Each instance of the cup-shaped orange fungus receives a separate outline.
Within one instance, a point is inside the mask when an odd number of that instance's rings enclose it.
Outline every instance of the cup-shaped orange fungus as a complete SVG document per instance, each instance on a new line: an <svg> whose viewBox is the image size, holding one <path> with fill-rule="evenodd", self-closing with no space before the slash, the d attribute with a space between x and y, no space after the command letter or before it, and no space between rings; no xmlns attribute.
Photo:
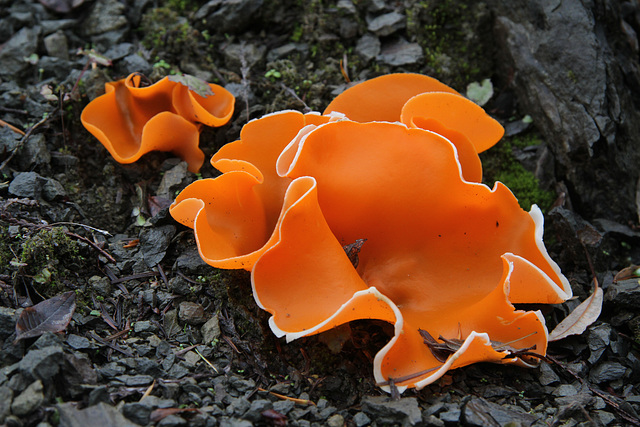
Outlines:
<svg viewBox="0 0 640 427"><path fill-rule="evenodd" d="M142 155L155 150L171 152L187 162L190 171L197 172L204 162L204 154L199 147L199 136L201 124L212 126L221 126L227 123L233 113L235 99L232 94L219 85L208 84L213 94L205 97L196 93L181 83L171 80L167 77L147 87L141 87L141 76L135 73L122 80L105 83L105 94L98 97L88 104L81 114L81 120L86 129L95 136L119 163L131 163L137 161Z"/></svg>
<svg viewBox="0 0 640 427"><path fill-rule="evenodd" d="M517 352L528 348L545 355L548 332L541 312L516 310L512 303L560 303L571 296L571 287L547 252L542 242L543 216L535 204L529 213L522 210L512 193L499 181L492 189L479 182L481 175L477 153L490 147L502 136L502 127L477 106L429 77L399 74L380 77L351 88L338 96L323 115L284 111L251 121L243 128L240 139L222 148L212 159L212 164L223 173L219 178L196 181L179 194L170 211L176 220L194 229L199 252L206 262L218 268L243 268L251 271L253 292L259 306L271 313L270 326L275 335L291 340L325 331L355 319L377 319L393 323L395 334L374 358L374 378L388 392L392 381L401 392L408 387L421 388L442 376L447 370L482 361L530 366L537 361Z"/></svg>

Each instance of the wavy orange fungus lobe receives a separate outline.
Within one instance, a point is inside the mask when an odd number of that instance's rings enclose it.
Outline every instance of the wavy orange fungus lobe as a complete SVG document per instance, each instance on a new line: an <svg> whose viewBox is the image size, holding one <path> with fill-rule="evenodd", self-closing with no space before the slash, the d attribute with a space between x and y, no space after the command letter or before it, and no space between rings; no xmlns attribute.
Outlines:
<svg viewBox="0 0 640 427"><path fill-rule="evenodd" d="M232 94L219 85L208 84L213 94L205 97L196 93L181 83L171 80L167 77L150 86L141 87L141 76L135 73L122 80L105 83L105 94L91 101L80 115L82 123L105 147L119 163L132 163L150 151L170 151L187 162L190 171L197 172L204 162L204 154L198 146L201 124L212 126L221 126L227 123L233 113L235 99Z"/></svg>
<svg viewBox="0 0 640 427"><path fill-rule="evenodd" d="M394 335L374 359L374 375L380 386L388 392L391 379L401 391L408 387L422 387L442 376L448 370L481 361L530 365L536 362L516 354L518 350L532 348L543 355L546 351L547 332L541 312L516 310L512 303L560 303L572 295L569 284L542 244L543 217L537 206L525 213L511 192L499 182L492 189L480 183L482 170L476 155L502 137L502 127L483 110L444 85L424 75L387 75L352 87L336 98L322 116L285 110L247 123L239 140L222 148L211 161L223 173L220 177L191 184L177 198L170 210L177 221L193 228L200 253L206 262L219 268L244 268L251 271L253 292L258 305L271 313L270 326L275 334L291 340L318 333L356 319L378 319L394 324ZM444 358L425 343L421 331L459 343ZM356 242L361 242L356 264L344 250Z"/></svg>

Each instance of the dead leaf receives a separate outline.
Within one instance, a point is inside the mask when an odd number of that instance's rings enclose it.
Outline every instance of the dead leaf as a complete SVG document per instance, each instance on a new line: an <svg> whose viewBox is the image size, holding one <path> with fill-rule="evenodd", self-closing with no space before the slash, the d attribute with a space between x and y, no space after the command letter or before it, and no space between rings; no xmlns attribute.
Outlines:
<svg viewBox="0 0 640 427"><path fill-rule="evenodd" d="M173 75L169 76L169 80L179 83L188 87L192 91L203 97L207 97L214 94L211 88L208 83L203 80L191 75L187 74L182 74L180 75Z"/></svg>
<svg viewBox="0 0 640 427"><path fill-rule="evenodd" d="M57 332L64 331L68 325L74 312L76 307L75 300L75 292L70 291L39 303L34 306L25 308L22 312L16 324L16 332L17 336L15 342L27 338L37 337L46 332Z"/></svg>
<svg viewBox="0 0 640 427"><path fill-rule="evenodd" d="M613 282L616 283L620 281L640 277L640 266L636 265L631 265L619 271L614 277Z"/></svg>
<svg viewBox="0 0 640 427"><path fill-rule="evenodd" d="M603 301L603 292L596 282L593 294L572 311L563 321L559 323L553 331L549 335L549 341L557 341L571 335L578 335L583 333L587 327L596 321L601 312Z"/></svg>
<svg viewBox="0 0 640 427"><path fill-rule="evenodd" d="M150 413L150 422L157 422L167 417L167 416L184 413L191 412L200 413L200 410L197 408L159 408Z"/></svg>

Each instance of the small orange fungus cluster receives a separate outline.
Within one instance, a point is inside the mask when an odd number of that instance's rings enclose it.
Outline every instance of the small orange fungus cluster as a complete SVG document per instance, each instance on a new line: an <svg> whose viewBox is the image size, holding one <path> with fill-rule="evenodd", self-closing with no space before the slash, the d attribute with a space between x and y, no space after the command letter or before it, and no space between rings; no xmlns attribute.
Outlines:
<svg viewBox="0 0 640 427"><path fill-rule="evenodd" d="M415 74L392 74L355 85L337 97L322 114L282 111L246 123L238 140L223 147L210 161L223 174L215 179L198 180L183 190L170 209L175 220L194 229L200 256L213 267L251 270L254 296L259 306L271 313L270 326L274 334L289 341L328 330L355 319L377 319L394 324L394 334L373 360L375 380L388 392L393 382L401 392L408 387L420 388L440 378L447 370L482 361L530 366L536 362L525 355L527 348L544 355L548 336L541 312L516 310L513 303L559 303L572 296L569 284L542 244L543 217L536 205L528 212L522 210L510 190L498 181L492 189L481 183L482 171L478 154L495 144L503 136L503 128L478 106L435 79Z"/></svg>
<svg viewBox="0 0 640 427"><path fill-rule="evenodd" d="M207 96L200 95L182 83L165 78L150 86L141 87L141 76L135 73L122 80L105 83L105 94L91 101L83 111L81 117L82 123L105 147L117 162L131 164L150 151L170 151L188 163L189 171L198 172L204 161L204 154L199 147L199 136L201 124L212 126L221 126L227 123L233 113L235 99L232 94L219 85L208 84L212 94Z"/></svg>

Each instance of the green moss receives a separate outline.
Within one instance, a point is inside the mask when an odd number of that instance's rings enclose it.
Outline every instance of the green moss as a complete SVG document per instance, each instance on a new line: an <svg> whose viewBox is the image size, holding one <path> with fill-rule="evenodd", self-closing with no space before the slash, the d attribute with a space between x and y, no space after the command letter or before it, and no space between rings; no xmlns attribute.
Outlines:
<svg viewBox="0 0 640 427"><path fill-rule="evenodd" d="M64 230L59 227L40 229L32 234L21 234L12 238L2 231L3 243L0 247L0 259L4 265L10 265L14 268L18 268L21 274L31 279L38 292L45 296L55 295L62 287L62 280L71 276L73 271L78 271L77 264L83 259L79 254L79 245L75 240L66 235ZM10 257L9 261L5 264L5 261Z"/></svg>
<svg viewBox="0 0 640 427"><path fill-rule="evenodd" d="M195 49L200 34L190 26L186 18L182 17L179 12L170 7L159 7L150 10L143 15L139 29L139 31L143 37L142 42L144 46L150 49L162 50L164 55L179 55Z"/></svg>
<svg viewBox="0 0 640 427"><path fill-rule="evenodd" d="M497 145L481 155L484 173L483 181L492 188L494 181L499 181L506 185L514 194L518 200L521 207L528 211L534 203L544 212L548 211L555 199L555 194L551 191L542 189L538 180L533 173L524 168L513 155L512 146L522 147L539 144L542 142L538 134L530 133L525 135L500 141Z"/></svg>

